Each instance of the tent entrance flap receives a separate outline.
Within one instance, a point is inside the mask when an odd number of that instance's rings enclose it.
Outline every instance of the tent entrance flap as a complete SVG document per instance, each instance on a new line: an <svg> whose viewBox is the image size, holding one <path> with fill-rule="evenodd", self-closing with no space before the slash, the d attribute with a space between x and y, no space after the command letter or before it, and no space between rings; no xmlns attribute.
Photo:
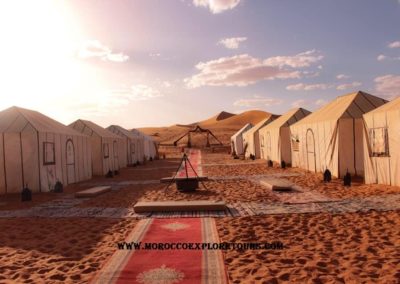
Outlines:
<svg viewBox="0 0 400 284"><path fill-rule="evenodd" d="M310 129L307 130L306 138L307 158L307 168L309 171L316 172L316 166L315 147L315 140L313 131Z"/></svg>

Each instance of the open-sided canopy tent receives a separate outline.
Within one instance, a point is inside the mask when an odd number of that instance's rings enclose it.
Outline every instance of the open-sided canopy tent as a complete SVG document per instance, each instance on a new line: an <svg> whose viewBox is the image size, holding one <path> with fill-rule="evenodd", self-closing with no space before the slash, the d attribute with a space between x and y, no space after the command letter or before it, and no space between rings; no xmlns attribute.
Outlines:
<svg viewBox="0 0 400 284"><path fill-rule="evenodd" d="M258 123L253 127L247 131L243 134L243 142L245 151L245 155L246 157L250 157L250 155L255 155L256 158L260 158L260 149L259 130L264 126L268 124L280 116L277 115L269 114L268 113L267 117Z"/></svg>
<svg viewBox="0 0 400 284"><path fill-rule="evenodd" d="M244 154L243 139L243 134L247 131L253 127L254 126L250 123L248 123L243 127L231 137L231 151L237 154L238 155Z"/></svg>
<svg viewBox="0 0 400 284"><path fill-rule="evenodd" d="M104 175L108 173L108 171L114 171L127 166L127 157L126 150L123 146L123 138L113 133L90 121L79 119L68 126L74 129L91 137L90 138L92 149L92 161L93 175Z"/></svg>
<svg viewBox="0 0 400 284"><path fill-rule="evenodd" d="M270 123L263 127L259 130L260 140L261 154L261 158L279 163L284 160L286 164L291 164L291 137L290 126L310 114L308 110L301 108L296 108L289 111Z"/></svg>
<svg viewBox="0 0 400 284"><path fill-rule="evenodd" d="M19 193L26 184L34 192L46 192L54 189L54 185L58 181L66 185L91 178L92 171L91 164L91 147L89 138L58 122L38 112L18 107L12 107L0 112L0 194L9 193Z"/></svg>
<svg viewBox="0 0 400 284"><path fill-rule="evenodd" d="M365 182L368 184L375 183L400 186L400 97L376 109L364 114L365 129L364 134L364 154Z"/></svg>
<svg viewBox="0 0 400 284"><path fill-rule="evenodd" d="M108 130L121 137L124 139L123 146L126 150L127 158L127 164L130 165L136 164L139 160L139 154L138 150L140 142L141 144L143 140L140 140L138 136L134 133L120 126L116 125L112 125L106 128Z"/></svg>
<svg viewBox="0 0 400 284"><path fill-rule="evenodd" d="M351 174L360 176L364 175L364 154L362 138L363 134L363 114L383 105L386 101L381 98L359 91L359 92L348 94L337 98L317 111L309 115L298 122L290 126L292 137L292 166L303 168L313 172L322 172L326 169L330 170L333 176L340 177L345 176L347 169Z"/></svg>

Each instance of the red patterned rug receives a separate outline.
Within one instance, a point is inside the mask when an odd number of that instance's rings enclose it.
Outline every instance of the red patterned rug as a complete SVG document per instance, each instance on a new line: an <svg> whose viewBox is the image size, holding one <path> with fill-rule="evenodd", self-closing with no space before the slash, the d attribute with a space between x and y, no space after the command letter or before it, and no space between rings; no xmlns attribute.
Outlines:
<svg viewBox="0 0 400 284"><path fill-rule="evenodd" d="M176 177L181 178L187 177L186 176L186 171L187 169L188 177L196 177L196 172L198 176L202 176L201 159L201 151L199 150L194 149L190 149L186 151L187 156L190 162L190 164L186 162L186 170L185 167L185 163L182 163L181 167L180 168ZM191 163L192 167L190 166Z"/></svg>
<svg viewBox="0 0 400 284"><path fill-rule="evenodd" d="M227 283L227 279L221 251L217 250L182 249L155 249L147 250L143 249L145 243L158 244L183 244L187 245L190 243L219 243L219 239L214 219L210 218L183 218L179 219L147 219L141 220L126 240L126 242L141 242L142 248L138 250L117 250L94 280L93 283L131 283L154 284L224 283Z"/></svg>

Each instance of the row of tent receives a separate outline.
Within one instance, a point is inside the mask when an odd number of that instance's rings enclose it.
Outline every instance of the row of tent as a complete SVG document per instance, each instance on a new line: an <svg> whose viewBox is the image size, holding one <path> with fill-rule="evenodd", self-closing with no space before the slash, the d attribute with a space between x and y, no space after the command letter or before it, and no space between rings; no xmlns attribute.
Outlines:
<svg viewBox="0 0 400 284"><path fill-rule="evenodd" d="M314 172L324 172L327 168L335 177L342 177L348 172L353 175L362 176L367 184L375 183L400 186L400 97L389 102L381 98L360 91L339 97L313 113L302 108L293 109L281 116L270 115L254 126L250 124L246 125L231 137L231 144L232 152L249 157L259 158L278 163L283 161L287 164Z"/></svg>
<svg viewBox="0 0 400 284"><path fill-rule="evenodd" d="M152 138L136 130L128 130L116 125L111 125L106 129L92 122L84 120L78 120L67 126L60 123L38 112L18 107L12 107L0 112L0 194L21 192L22 188L27 186L34 192L45 192L52 191L57 181L65 185L87 180L94 176L103 176L110 172L115 172L122 168L156 158L157 152L157 145Z"/></svg>

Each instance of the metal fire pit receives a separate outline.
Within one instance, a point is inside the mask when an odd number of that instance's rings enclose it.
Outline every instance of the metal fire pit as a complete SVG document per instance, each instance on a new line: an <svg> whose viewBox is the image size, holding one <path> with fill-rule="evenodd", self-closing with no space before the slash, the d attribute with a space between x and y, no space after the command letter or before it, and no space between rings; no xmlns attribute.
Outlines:
<svg viewBox="0 0 400 284"><path fill-rule="evenodd" d="M180 191L194 191L199 188L199 181L195 178L188 178L186 179L177 179L176 182L177 189Z"/></svg>

